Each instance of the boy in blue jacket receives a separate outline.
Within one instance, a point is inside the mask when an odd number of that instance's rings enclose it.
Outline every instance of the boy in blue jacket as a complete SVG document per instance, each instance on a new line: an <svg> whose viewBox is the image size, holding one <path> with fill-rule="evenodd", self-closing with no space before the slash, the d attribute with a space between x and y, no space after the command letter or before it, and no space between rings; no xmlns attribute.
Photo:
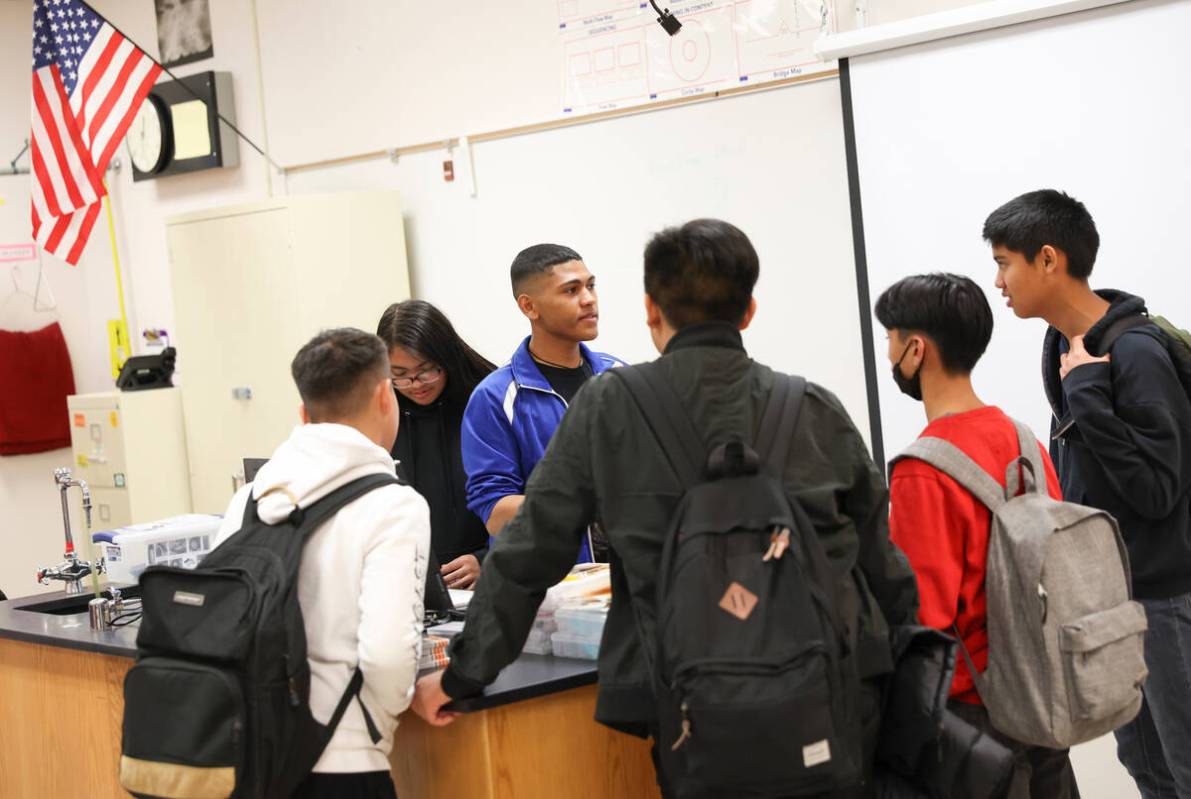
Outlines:
<svg viewBox="0 0 1191 799"><path fill-rule="evenodd" d="M582 343L598 336L598 302L594 277L574 249L554 244L538 244L521 251L513 261L510 272L513 294L522 313L530 320L531 332L514 353L510 363L488 375L476 388L464 413L461 437L462 454L467 478L467 507L484 521L490 534L495 536L514 517L522 504L526 482L546 449L570 402L587 379L623 362L612 356L591 351ZM591 539L585 541L578 562L594 560Z"/></svg>

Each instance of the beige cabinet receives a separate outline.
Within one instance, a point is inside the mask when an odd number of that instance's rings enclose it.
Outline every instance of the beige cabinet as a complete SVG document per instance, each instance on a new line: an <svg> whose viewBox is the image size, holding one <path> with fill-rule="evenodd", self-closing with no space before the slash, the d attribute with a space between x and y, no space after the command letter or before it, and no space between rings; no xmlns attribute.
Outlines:
<svg viewBox="0 0 1191 799"><path fill-rule="evenodd" d="M72 470L75 477L87 481L93 500L93 529L101 530L148 522L190 512L191 498L181 395L176 387L130 392L114 391L68 397L73 456Z"/></svg>
<svg viewBox="0 0 1191 799"><path fill-rule="evenodd" d="M184 215L167 220L167 231L175 308L179 382L185 411L193 510L200 513L221 513L226 508L244 457L268 457L298 422L299 398L289 373L290 364L299 347L321 329L348 325L373 331L386 305L409 297L409 286L400 202L393 192L296 196Z"/></svg>

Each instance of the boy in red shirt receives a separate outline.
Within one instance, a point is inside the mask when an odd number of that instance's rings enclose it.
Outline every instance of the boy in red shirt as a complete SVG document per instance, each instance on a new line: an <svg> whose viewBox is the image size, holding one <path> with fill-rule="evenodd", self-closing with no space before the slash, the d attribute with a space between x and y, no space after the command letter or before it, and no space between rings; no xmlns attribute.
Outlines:
<svg viewBox="0 0 1191 799"><path fill-rule="evenodd" d="M888 335L888 355L899 390L922 403L929 423L921 435L951 441L1004 486L1006 465L1021 454L1014 424L998 407L984 404L974 391L969 375L991 340L993 318L983 291L970 279L950 273L910 276L889 287L876 302L875 313ZM890 537L907 555L918 580L921 624L953 634L956 627L977 668L983 670L988 660L987 610L985 576L991 517L987 508L954 480L923 461L909 459L898 462L890 477ZM1067 751L1026 746L995 731L983 706L966 663L961 657L950 693L949 708L969 723L988 732L1018 754L1019 767L1009 796L1051 799L1072 799L1079 796ZM1045 449L1040 446L1050 495L1060 497L1058 479Z"/></svg>

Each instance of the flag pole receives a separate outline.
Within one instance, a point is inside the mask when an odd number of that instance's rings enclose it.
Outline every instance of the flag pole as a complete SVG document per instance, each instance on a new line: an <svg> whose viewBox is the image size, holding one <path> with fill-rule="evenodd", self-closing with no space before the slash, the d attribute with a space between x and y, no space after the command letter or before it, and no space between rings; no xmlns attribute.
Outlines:
<svg viewBox="0 0 1191 799"><path fill-rule="evenodd" d="M134 40L117 27L105 16L84 0L78 0L81 4L86 6L94 13L106 22L113 30L140 50L167 75L177 83L182 89L205 105L208 105L207 101L188 86L165 66ZM247 136L234 124L220 113L217 107L212 109L220 121L227 126L279 172L285 172L284 168L279 165L251 139Z"/></svg>

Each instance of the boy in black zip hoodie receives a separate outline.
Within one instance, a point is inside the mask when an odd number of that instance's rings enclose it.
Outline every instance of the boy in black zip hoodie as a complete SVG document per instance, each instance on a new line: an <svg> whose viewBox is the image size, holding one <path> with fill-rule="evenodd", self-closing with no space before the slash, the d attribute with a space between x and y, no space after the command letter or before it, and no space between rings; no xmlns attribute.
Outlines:
<svg viewBox="0 0 1191 799"><path fill-rule="evenodd" d="M1043 346L1043 380L1053 413L1051 452L1066 500L1105 509L1118 518L1129 554L1135 598L1145 606L1149 627L1144 648L1149 672L1138 718L1116 731L1118 754L1145 798L1191 797L1191 605L1191 400L1179 380L1161 332L1154 324L1142 324L1116 336L1108 333L1120 320L1147 313L1143 299L1118 291L1093 291L1088 283L1100 241L1094 221L1082 203L1055 189L1024 193L992 213L984 223L983 236L990 244L998 267L996 285L1019 318L1044 318L1050 325Z"/></svg>

